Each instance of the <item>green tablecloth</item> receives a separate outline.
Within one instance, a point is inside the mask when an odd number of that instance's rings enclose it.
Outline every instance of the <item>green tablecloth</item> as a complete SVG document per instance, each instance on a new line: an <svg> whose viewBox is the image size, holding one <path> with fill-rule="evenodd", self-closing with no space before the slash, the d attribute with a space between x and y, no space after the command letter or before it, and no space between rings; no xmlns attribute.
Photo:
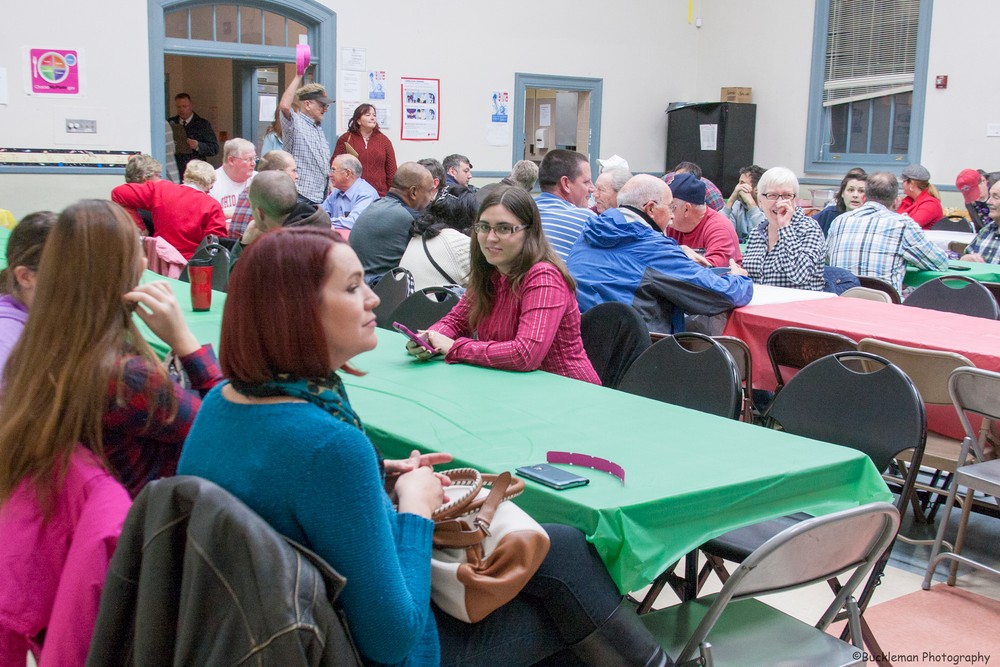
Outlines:
<svg viewBox="0 0 1000 667"><path fill-rule="evenodd" d="M210 311L194 312L191 303L189 283L164 277L148 270L142 275L141 284L157 280L165 281L170 284L188 325L198 342L202 344L210 343L218 354L223 307L227 296L224 292L213 291ZM153 349L161 358L166 356L170 351L169 347L153 334L138 316L133 316L140 331Z"/></svg>
<svg viewBox="0 0 1000 667"><path fill-rule="evenodd" d="M6 267L6 256L5 252L7 244L11 231L11 230L5 227L0 227L0 270Z"/></svg>
<svg viewBox="0 0 1000 667"><path fill-rule="evenodd" d="M720 418L540 372L526 374L447 364L438 359L426 363L414 362L404 351L404 337L392 331L379 331L380 347L353 360L368 375L358 378L344 375L350 397L370 436L387 457L405 457L411 449L452 452L458 464L496 472L545 461L546 450L566 450L601 456L619 463L626 469L626 485L606 473L572 468L592 480L589 486L559 492L530 482L517 502L540 521L565 523L582 529L596 548L622 592L640 589L677 559L706 540L738 527L797 511L820 514L891 497L870 459L856 451Z"/></svg>
<svg viewBox="0 0 1000 667"><path fill-rule="evenodd" d="M980 282L987 282L1000 283L1000 264L971 262L956 260L949 260L949 270L945 272L921 270L908 265L904 279L904 286L915 287L938 277L961 276L973 279Z"/></svg>

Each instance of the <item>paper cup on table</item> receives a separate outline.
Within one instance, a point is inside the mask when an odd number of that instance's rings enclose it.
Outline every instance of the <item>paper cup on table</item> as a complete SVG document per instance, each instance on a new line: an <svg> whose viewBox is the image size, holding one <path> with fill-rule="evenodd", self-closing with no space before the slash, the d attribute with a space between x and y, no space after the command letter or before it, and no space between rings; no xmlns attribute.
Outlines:
<svg viewBox="0 0 1000 667"><path fill-rule="evenodd" d="M212 289L212 273L213 269L211 259L207 258L191 259L188 265L192 307L195 312L209 311L211 306Z"/></svg>
<svg viewBox="0 0 1000 667"><path fill-rule="evenodd" d="M296 58L297 74L301 77L305 72L305 70L309 67L311 60L311 50L309 44L298 44L296 47Z"/></svg>

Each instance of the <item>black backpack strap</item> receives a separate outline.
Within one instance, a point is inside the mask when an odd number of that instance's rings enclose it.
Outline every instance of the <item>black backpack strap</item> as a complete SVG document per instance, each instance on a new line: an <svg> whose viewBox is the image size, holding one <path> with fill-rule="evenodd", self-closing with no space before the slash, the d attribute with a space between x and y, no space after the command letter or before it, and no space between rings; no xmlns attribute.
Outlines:
<svg viewBox="0 0 1000 667"><path fill-rule="evenodd" d="M421 238L424 251L428 259L436 270L447 280L449 284L458 284L434 259L428 249L426 238L422 234Z"/></svg>

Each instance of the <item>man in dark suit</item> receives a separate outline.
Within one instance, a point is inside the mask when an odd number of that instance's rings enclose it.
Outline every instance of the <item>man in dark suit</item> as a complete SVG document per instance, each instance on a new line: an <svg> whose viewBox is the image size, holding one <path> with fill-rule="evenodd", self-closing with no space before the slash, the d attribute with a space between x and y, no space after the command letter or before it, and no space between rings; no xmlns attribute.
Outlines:
<svg viewBox="0 0 1000 667"><path fill-rule="evenodd" d="M187 136L187 143L191 152L182 153L180 150L176 150L175 156L180 178L183 178L184 171L188 162L194 159L204 160L218 153L219 145L214 131L209 121L194 113L190 95L182 92L175 96L175 106L178 114L170 118L169 122L182 125L185 129Z"/></svg>

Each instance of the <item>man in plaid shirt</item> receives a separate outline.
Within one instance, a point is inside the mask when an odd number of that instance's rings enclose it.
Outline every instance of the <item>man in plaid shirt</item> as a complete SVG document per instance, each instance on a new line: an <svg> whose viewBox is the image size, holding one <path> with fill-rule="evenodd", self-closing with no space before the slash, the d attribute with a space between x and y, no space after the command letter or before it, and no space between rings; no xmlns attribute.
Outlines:
<svg viewBox="0 0 1000 667"><path fill-rule="evenodd" d="M875 277L889 282L901 292L907 262L925 270L943 271L947 269L947 257L944 252L927 239L918 225L906 215L895 213L891 209L898 192L898 181L891 172L880 172L869 175L866 190L867 203L834 219L827 240L827 263L850 271L859 276Z"/></svg>
<svg viewBox="0 0 1000 667"><path fill-rule="evenodd" d="M1000 228L997 221L1000 220L1000 180L990 188L988 199L986 203L989 211L989 220L977 234L966 250L966 254L960 258L965 261L1000 263Z"/></svg>

